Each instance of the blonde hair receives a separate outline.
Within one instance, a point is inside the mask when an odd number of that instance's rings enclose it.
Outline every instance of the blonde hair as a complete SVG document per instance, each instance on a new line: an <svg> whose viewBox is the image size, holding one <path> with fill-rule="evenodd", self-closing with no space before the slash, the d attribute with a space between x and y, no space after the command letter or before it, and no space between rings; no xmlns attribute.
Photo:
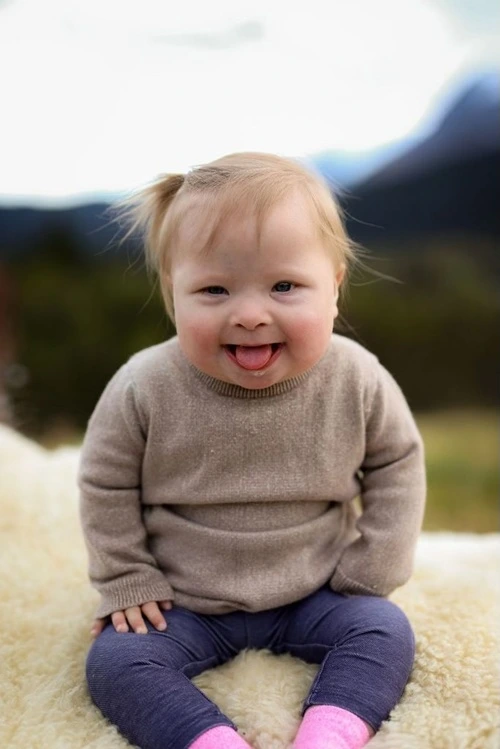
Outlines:
<svg viewBox="0 0 500 749"><path fill-rule="evenodd" d="M138 231L143 239L148 270L158 274L166 311L174 323L175 318L171 286L169 282L171 260L180 226L190 209L202 210L206 232L205 242L201 239L202 248L209 249L219 228L229 216L250 207L254 210L259 228L267 212L292 191L299 189L312 211L321 237L332 254L335 268L345 270L345 276L356 259L356 246L347 235L341 208L334 199L329 188L320 176L293 160L266 153L243 152L228 155L206 164L195 167L186 174L163 174L147 187L118 203L115 207L119 220L123 220L129 228L122 242Z"/></svg>

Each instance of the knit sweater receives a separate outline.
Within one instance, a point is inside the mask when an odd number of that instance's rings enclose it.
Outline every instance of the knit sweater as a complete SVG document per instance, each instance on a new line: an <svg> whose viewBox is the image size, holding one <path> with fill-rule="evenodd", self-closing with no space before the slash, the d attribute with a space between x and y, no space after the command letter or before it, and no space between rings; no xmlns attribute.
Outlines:
<svg viewBox="0 0 500 749"><path fill-rule="evenodd" d="M177 338L139 352L120 368L106 387L90 419L83 446L79 474L81 520L89 558L89 578L101 595L97 617L149 601L171 599L175 604L203 614L221 614L235 610L258 611L298 601L328 583L337 592L385 596L409 579L425 504L425 474L422 441L401 389L375 356L356 343L335 333L323 358L309 372L263 389L246 389L214 379L192 366L182 353ZM362 510L356 513L354 499L359 496Z"/></svg>

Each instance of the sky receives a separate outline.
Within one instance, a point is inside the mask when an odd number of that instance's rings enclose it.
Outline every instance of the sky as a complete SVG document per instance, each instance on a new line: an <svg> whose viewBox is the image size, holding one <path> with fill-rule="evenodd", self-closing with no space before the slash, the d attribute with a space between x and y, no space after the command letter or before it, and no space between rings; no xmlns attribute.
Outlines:
<svg viewBox="0 0 500 749"><path fill-rule="evenodd" d="M0 204L67 202L78 195L129 192L164 172L179 171L236 150L260 150L300 157L326 150L366 151L424 128L442 94L470 71L500 66L500 4L489 0L217 0L185 0L181 3L161 0L0 0L0 103Z"/></svg>

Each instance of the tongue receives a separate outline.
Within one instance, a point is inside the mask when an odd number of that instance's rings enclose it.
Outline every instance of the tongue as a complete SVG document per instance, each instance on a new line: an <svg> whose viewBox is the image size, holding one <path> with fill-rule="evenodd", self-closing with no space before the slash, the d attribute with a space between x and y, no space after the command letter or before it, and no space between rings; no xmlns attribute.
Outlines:
<svg viewBox="0 0 500 749"><path fill-rule="evenodd" d="M235 353L236 360L241 367L250 370L257 370L265 366L269 361L273 353L272 346L270 345L264 345L260 346L249 347L241 346L236 346Z"/></svg>

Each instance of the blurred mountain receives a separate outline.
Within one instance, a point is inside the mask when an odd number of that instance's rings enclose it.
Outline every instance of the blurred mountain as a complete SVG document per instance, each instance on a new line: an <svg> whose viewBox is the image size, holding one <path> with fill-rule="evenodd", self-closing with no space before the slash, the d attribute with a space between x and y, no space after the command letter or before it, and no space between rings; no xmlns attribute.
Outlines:
<svg viewBox="0 0 500 749"><path fill-rule="evenodd" d="M491 72L482 75L473 79L459 91L443 113L434 131L424 140L410 148L399 157L384 165L364 183L364 189L382 186L408 180L447 165L462 163L475 158L494 156L500 149L500 74Z"/></svg>
<svg viewBox="0 0 500 749"><path fill-rule="evenodd" d="M378 242L431 233L444 234L468 233L498 238L500 234L500 216L495 195L498 191L500 172L500 81L497 73L486 73L471 80L458 92L441 105L441 112L435 115L435 128L424 138L409 145L398 154L386 152L390 159L359 180L354 176L344 195L340 189L340 197L350 217L349 231L356 240L365 243ZM341 163L337 174L342 175ZM336 173L331 164L331 175Z"/></svg>
<svg viewBox="0 0 500 749"><path fill-rule="evenodd" d="M49 208L45 209L24 207L0 208L0 259L29 254L35 250L44 237L64 234L68 242L72 243L79 254L95 256L111 248L118 231L117 225L112 223L111 218L107 213L110 203L90 203L85 205L57 209Z"/></svg>
<svg viewBox="0 0 500 749"><path fill-rule="evenodd" d="M363 152L325 151L310 157L309 163L321 173L332 185L350 191L361 185L369 184L372 178L377 180L377 184L401 179L451 161L459 161L480 153L498 150L500 143L499 129L500 121L500 78L496 70L476 75L461 83L458 89L452 89L441 100L423 131L414 133L402 139Z"/></svg>
<svg viewBox="0 0 500 749"><path fill-rule="evenodd" d="M306 164L320 173L327 181L336 193L348 192L355 185L362 182L381 167L407 151L416 138L414 136L386 144L366 151L330 151L322 152L306 159Z"/></svg>
<svg viewBox="0 0 500 749"><path fill-rule="evenodd" d="M364 153L324 152L311 157L307 162L326 177L347 211L349 232L356 241L366 244L417 237L423 233L484 235L495 238L500 235L500 215L495 200L500 172L500 94L498 73L487 72L466 81L457 92L448 95L434 115L434 125L423 135L415 136ZM43 237L63 234L74 243L75 251L88 256L106 255L115 245L118 228L106 212L110 205L104 201L60 209L0 208L0 259L34 252Z"/></svg>

